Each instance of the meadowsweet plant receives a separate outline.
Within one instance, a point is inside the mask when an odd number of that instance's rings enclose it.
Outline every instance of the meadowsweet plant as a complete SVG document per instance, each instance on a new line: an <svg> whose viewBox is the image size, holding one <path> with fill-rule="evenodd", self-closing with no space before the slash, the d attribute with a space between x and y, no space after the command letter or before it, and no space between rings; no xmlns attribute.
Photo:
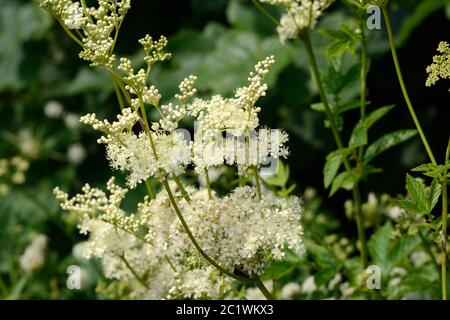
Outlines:
<svg viewBox="0 0 450 320"><path fill-rule="evenodd" d="M348 23L344 23L339 31L335 30L321 29L319 33L333 40L325 52L330 64L328 73L320 72L310 36L322 12L331 3L324 1L280 1L260 0L259 2L287 8L279 20L275 17L257 1L253 1L256 7L276 25L281 41L300 39L306 48L311 68L322 102L312 108L324 112L338 149L328 155L324 169L324 183L326 187L331 186L331 194L341 188L353 191L353 199L346 202L347 215L356 217L362 266L366 267L370 258L376 262L381 252L376 252L374 246L377 238L381 238L382 231L376 232L366 246L365 233L368 219L372 219L369 207L362 204L359 184L366 176L378 171L370 163L378 154L399 143L405 141L418 133L430 159L431 163L421 165L412 171L420 172L432 180L431 185L418 178L407 175L406 186L408 193L407 198L399 199L397 208L391 215L397 217L410 215L411 219L405 219L407 227L415 234L419 233L425 247L429 246L430 238L435 240L441 248L441 275L442 299L447 298L447 216L448 146L443 164L439 165L433 153L408 95L395 46L388 9L389 1L351 1L345 1L356 19L356 23L352 26ZM368 129L391 110L393 106L385 106L367 114L367 76L369 69L369 60L367 48L367 31L365 31L365 9L372 4L381 7L384 15L389 42L397 75L406 104L417 130L401 130L384 135L368 146ZM342 58L346 52L355 55L358 51L359 62L355 67L355 73L359 73L360 91L360 119L354 128L347 145L343 144L341 114L354 108L346 107L340 96L343 88L351 84L351 68L346 74L340 69ZM433 64L427 68L428 78L425 85L431 86L441 79L449 79L448 46L447 42L440 42L438 49L439 54L433 58ZM442 216L437 220L432 212L442 195ZM298 10L298 15L293 14L292 7L303 8L308 6L313 9L304 11ZM435 261L435 254L431 251L427 254ZM338 174L341 164L345 169L344 173ZM386 234L391 233L390 227L386 226Z"/></svg>
<svg viewBox="0 0 450 320"><path fill-rule="evenodd" d="M260 166L288 156L288 133L278 129L260 128L258 99L266 95L268 88L265 79L275 61L274 57L270 56L258 62L248 78L248 85L236 89L234 98L227 98L217 95L207 98L196 98L195 76L188 76L179 84L179 92L171 103L161 104L162 96L158 89L147 81L155 63L165 61L172 56L165 50L168 40L164 37L154 39L148 35L139 40L145 54L143 61L146 67L135 70L130 60L124 57L116 58L114 49L125 14L130 8L130 1L100 1L93 7L88 7L84 1L56 0L45 0L39 3L55 17L69 36L81 47L80 58L89 62L92 67L106 68L110 72L121 111L114 121L100 119L94 112L81 117L79 122L90 126L101 134L97 142L106 146L106 157L113 169L124 172L127 177L127 187L121 186L113 177L107 182L106 191L86 184L79 195L71 197L57 187L54 192L63 209L78 215L80 232L88 235L90 239L76 247L76 256L101 259L104 275L112 281L110 286L121 289L125 297L157 299L192 298L216 298L233 297L233 282L257 287L267 299L273 296L259 278L271 262L283 260L287 250L299 253L303 251L301 223L302 205L299 198L292 196L282 197L266 188L260 178ZM249 185L242 185L221 195L212 188L209 172L225 165L236 168L239 174L254 182ZM148 193L132 213L125 211L122 204L127 193L144 184ZM206 178L206 185L188 184L180 177L191 171ZM192 117L196 122L193 141L189 132L180 127L182 120ZM148 113L159 115L157 120L149 121Z"/></svg>

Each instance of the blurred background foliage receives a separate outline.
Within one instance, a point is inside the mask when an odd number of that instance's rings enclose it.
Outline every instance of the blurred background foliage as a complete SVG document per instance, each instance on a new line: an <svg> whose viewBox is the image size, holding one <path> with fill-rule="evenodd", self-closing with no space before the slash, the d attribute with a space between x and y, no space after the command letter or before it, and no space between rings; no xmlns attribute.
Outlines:
<svg viewBox="0 0 450 320"><path fill-rule="evenodd" d="M31 163L24 183L16 186L0 200L0 298L96 298L94 279L101 278L97 264L77 261L72 254L72 246L82 238L76 231L76 220L69 215L61 215L51 190L57 185L72 192L78 191L84 182L102 186L111 174L104 156L103 147L96 144L95 133L78 125L76 117L94 111L102 117L110 117L118 111L111 80L104 70L90 68L77 57L78 49L49 15L29 0L0 0L0 158L22 157ZM271 127L285 128L290 135L291 156L288 162L290 172L283 183L296 184L295 194L305 194L305 236L310 255L304 260L294 256L285 263L272 267L277 279L304 281L308 274L318 272L315 282L327 283L342 267L336 258L318 240L335 233L345 234L353 243L356 237L353 225L346 216L343 204L348 195L342 191L329 200L323 186L322 170L326 155L335 148L331 134L324 126L323 114L310 107L318 101L317 91L311 80L305 50L299 41L282 46L272 25L246 0L134 0L121 32L116 54L131 57L136 63L142 55L137 40L146 33L156 37L166 34L173 57L169 62L156 66L149 80L158 86L165 102L176 93L179 82L187 75L197 74L199 94L207 96L216 93L231 95L233 90L246 82L246 76L256 61L272 54L276 56L276 63L269 77L269 94L260 102L262 107L261 122ZM449 117L448 94L445 84L425 90L426 69L440 40L448 40L450 25L450 1L434 0L392 0L392 15L406 81L426 130L430 134L432 147L442 151L447 142ZM412 128L395 75L384 29L368 32L371 63L368 83L370 104L369 110L392 104L397 106L373 131L374 136L400 129ZM385 170L364 183L364 193L397 195L404 192L404 173L427 159L417 137L383 154L375 162ZM33 237L41 233L49 238L45 267L31 275L19 268L19 258ZM344 21L349 27L355 23L344 4L338 1L319 23L321 28L338 29ZM66 266L83 263L91 280L81 292L66 289ZM348 72L349 79L341 96L350 101L358 96L358 75L351 75L358 58L348 53L340 62L341 71ZM325 52L331 40L315 32L313 39L324 73L328 68ZM59 116L46 116L45 107L49 102L64 107ZM355 123L359 116L357 110L345 114L345 122ZM350 136L352 126L343 126L344 136ZM388 297L397 299L402 293L392 291ZM129 199L131 203L139 198L138 194ZM429 278L424 287L436 280ZM333 238L327 245L333 246Z"/></svg>

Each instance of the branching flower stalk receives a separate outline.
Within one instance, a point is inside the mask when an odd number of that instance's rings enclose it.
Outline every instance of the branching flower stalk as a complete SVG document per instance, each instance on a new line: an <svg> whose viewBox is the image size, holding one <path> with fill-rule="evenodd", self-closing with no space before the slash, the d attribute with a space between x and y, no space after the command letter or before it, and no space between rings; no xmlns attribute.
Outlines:
<svg viewBox="0 0 450 320"><path fill-rule="evenodd" d="M257 101L268 89L263 80L274 61L274 57L268 57L257 64L249 79L249 86L236 89L235 98L226 99L217 95L208 100L197 99L189 103L196 92L194 85L196 76L191 76L180 82L180 93L174 96L181 104L158 105L161 95L156 87L147 85L148 75L154 63L170 58L170 53L163 52L168 40L163 37L155 41L148 35L139 41L146 53L147 70L141 69L135 74L129 59L121 58L118 67L113 51L125 13L130 7L129 0L99 0L100 8L88 8L85 3L68 0L45 0L40 4L51 12L63 26L65 31L82 47L81 58L110 71L121 112L114 123L97 119L95 114L85 115L79 120L104 134L98 142L106 145L107 157L112 167L128 173L128 185L131 189L144 182L149 195L138 206L135 214L127 215L120 206L128 190L120 187L111 179L106 186L109 194L85 184L83 193L71 198L56 187L55 194L60 201L62 209L78 213L81 220L80 230L91 235L83 250L85 256L102 258L107 276L119 279L134 276L142 286L135 292L137 296L177 297L182 293L186 297L223 296L224 286L231 285L222 275L258 287L267 299L273 298L259 278L267 261L280 260L284 255L283 247L301 251L300 201L297 197L278 198L269 191L261 188L258 171L263 159L285 157L289 154L284 144L289 137L281 130L262 129L255 138L263 146L251 146L250 139L243 144L235 137L225 138L226 149L214 140L208 130L226 131L238 136L253 130L259 125ZM228 197L220 198L212 191L207 168L225 164L238 166L239 174L253 173L256 187L238 187ZM187 116L192 116L204 126L202 138L188 144L176 130L180 121ZM203 189L184 187L178 175L183 173L192 160L196 173L206 173L208 196L205 200ZM164 294L154 291L154 287L147 283L152 280L138 276L149 272L149 268L156 268L151 272L155 278L167 276L167 280L155 280L167 287ZM152 105L162 118L156 122L149 122L145 108ZM161 181L164 191L154 194L150 178ZM198 145L207 149L205 158L198 156ZM136 135L132 129L138 122L143 131ZM246 155L244 164L240 162L237 155L252 151ZM200 287L193 282L206 280ZM138 233L143 229L148 231L143 236ZM136 239L146 244L137 246ZM167 262L169 266L160 265L159 261ZM178 222L171 219L173 212ZM121 269L120 264L125 264L126 270Z"/></svg>

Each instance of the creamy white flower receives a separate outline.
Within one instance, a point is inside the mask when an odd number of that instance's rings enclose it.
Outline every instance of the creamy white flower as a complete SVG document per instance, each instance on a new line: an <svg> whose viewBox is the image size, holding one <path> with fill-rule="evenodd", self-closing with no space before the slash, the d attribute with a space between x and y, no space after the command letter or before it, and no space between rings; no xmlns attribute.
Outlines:
<svg viewBox="0 0 450 320"><path fill-rule="evenodd" d="M85 160L86 156L86 151L82 144L77 143L75 144L69 145L67 152L67 156L68 160L71 164L77 165L81 163Z"/></svg>
<svg viewBox="0 0 450 320"><path fill-rule="evenodd" d="M73 130L78 129L80 125L79 118L79 116L73 113L68 113L64 115L64 122L67 128Z"/></svg>
<svg viewBox="0 0 450 320"><path fill-rule="evenodd" d="M396 220L404 214L404 209L398 206L393 206L386 209L386 215L393 220Z"/></svg>
<svg viewBox="0 0 450 320"><path fill-rule="evenodd" d="M328 287L330 290L334 289L342 280L342 275L339 273L337 273L330 282L329 281Z"/></svg>
<svg viewBox="0 0 450 320"><path fill-rule="evenodd" d="M290 282L283 286L283 287L281 290L281 298L285 300L291 299L296 295L301 293L301 285L295 282Z"/></svg>
<svg viewBox="0 0 450 320"><path fill-rule="evenodd" d="M19 260L20 267L26 272L35 272L43 266L45 262L45 252L47 244L47 238L44 234L39 234L33 238L31 244L27 247L25 251Z"/></svg>
<svg viewBox="0 0 450 320"><path fill-rule="evenodd" d="M448 43L444 41L440 42L437 50L440 54L433 57L433 63L429 66L428 66L426 70L428 74L428 77L426 82L426 86L431 86L441 79L450 79L450 47Z"/></svg>
<svg viewBox="0 0 450 320"><path fill-rule="evenodd" d="M58 118L62 116L64 111L63 105L60 103L56 101L50 101L46 103L44 107L44 114L49 118Z"/></svg>
<svg viewBox="0 0 450 320"><path fill-rule="evenodd" d="M302 287L302 293L309 294L310 294L316 291L317 289L317 287L315 281L314 276L310 276L303 282Z"/></svg>
<svg viewBox="0 0 450 320"><path fill-rule="evenodd" d="M81 10L80 3L78 2L74 2L72 3L71 3L66 7L65 12L66 17L64 21L64 22L69 29L81 29L85 19Z"/></svg>
<svg viewBox="0 0 450 320"><path fill-rule="evenodd" d="M411 253L410 257L409 257L414 266L418 268L420 267L429 261L430 261L430 256L424 251L416 251L412 253Z"/></svg>
<svg viewBox="0 0 450 320"><path fill-rule="evenodd" d="M313 29L317 23L317 21L323 13L335 0L260 0L260 1L285 8L285 11L281 17L279 25L277 29L281 42L283 42L297 38L303 30Z"/></svg>
<svg viewBox="0 0 450 320"><path fill-rule="evenodd" d="M118 136L120 139L107 144L107 157L112 167L129 173L128 180L128 185L133 188L138 184L153 176L158 177L165 174L180 174L184 172L184 168L191 162L191 146L190 142L185 140L182 133L176 131L171 134L159 133L151 133L153 138L154 148L147 134L142 131L138 136L131 133L122 134Z"/></svg>

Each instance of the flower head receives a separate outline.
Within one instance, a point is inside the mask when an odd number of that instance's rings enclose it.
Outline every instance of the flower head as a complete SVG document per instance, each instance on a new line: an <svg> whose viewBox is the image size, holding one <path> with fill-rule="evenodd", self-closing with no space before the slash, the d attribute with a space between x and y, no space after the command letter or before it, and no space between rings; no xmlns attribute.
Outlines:
<svg viewBox="0 0 450 320"><path fill-rule="evenodd" d="M429 66L428 66L426 70L428 74L428 77L426 82L426 86L431 86L441 79L450 79L450 45L446 42L442 41L439 45L437 50L440 54L433 57L433 63Z"/></svg>
<svg viewBox="0 0 450 320"><path fill-rule="evenodd" d="M303 30L313 29L317 23L317 21L323 13L335 0L259 0L269 4L283 7L285 10L280 20L279 26L277 28L280 39L283 42L297 38Z"/></svg>

